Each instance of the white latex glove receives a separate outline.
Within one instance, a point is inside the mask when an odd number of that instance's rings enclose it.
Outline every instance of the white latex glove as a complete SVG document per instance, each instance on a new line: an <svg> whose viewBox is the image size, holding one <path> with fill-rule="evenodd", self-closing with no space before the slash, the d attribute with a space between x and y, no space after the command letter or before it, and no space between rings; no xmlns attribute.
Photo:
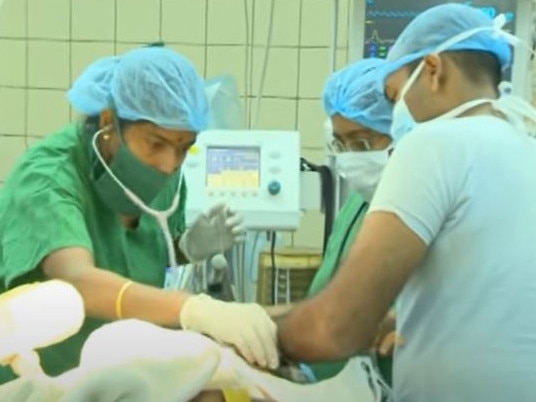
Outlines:
<svg viewBox="0 0 536 402"><path fill-rule="evenodd" d="M279 357L276 338L276 326L265 310L260 305L252 303L245 303L224 302L214 299L204 294L191 296L185 301L180 314L180 324L182 328L196 331L209 336L219 342L235 347L248 362L263 367L274 369L279 366Z"/></svg>
<svg viewBox="0 0 536 402"><path fill-rule="evenodd" d="M181 237L179 244L179 248L185 256L192 262L197 262L202 261L215 254L225 251L235 244L243 242L245 238L245 229L241 226L242 218L237 214L229 209L225 204L221 203L216 205L199 217Z"/></svg>

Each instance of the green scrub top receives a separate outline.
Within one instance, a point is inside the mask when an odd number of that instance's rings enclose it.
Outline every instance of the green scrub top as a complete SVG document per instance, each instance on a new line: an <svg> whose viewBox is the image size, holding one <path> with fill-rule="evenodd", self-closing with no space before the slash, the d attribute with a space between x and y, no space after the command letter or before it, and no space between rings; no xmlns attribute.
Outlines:
<svg viewBox="0 0 536 402"><path fill-rule="evenodd" d="M368 206L359 194L353 193L348 198L337 215L333 226L333 230L329 238L325 254L320 267L314 278L309 290L308 295L310 297L315 295L325 288L346 256L349 248L353 242L367 212ZM309 365L318 381L324 380L336 376L344 367L347 361L347 360L317 363ZM377 356L377 362L379 370L387 384L391 386L392 380L392 357L387 357Z"/></svg>
<svg viewBox="0 0 536 402"><path fill-rule="evenodd" d="M310 297L315 295L325 288L346 256L348 250L354 239L368 209L368 206L359 194L353 193L347 199L338 213L334 222L333 229L328 241L325 254L320 267L315 276L309 289L308 296ZM314 373L317 380L322 380L333 377L341 371L347 360L334 362L327 362L312 364L310 366Z"/></svg>
<svg viewBox="0 0 536 402"><path fill-rule="evenodd" d="M97 195L90 180L91 135L84 132L76 123L67 127L41 141L29 149L20 159L11 172L0 193L0 293L23 283L45 280L43 272L36 268L45 257L55 250L67 247L82 247L91 252L97 267L109 270L137 282L161 288L164 281L164 271L168 263L165 241L156 220L148 215L142 215L137 229L126 229L121 225L117 215L104 204ZM106 321L87 318L80 332L76 335L58 344L39 351L43 370L50 375L58 375L78 365L81 349L89 334ZM169 226L176 239L185 229L184 213L186 198L186 186L182 185L180 193L181 197L177 212L169 217ZM174 178L162 191L150 206L157 209L167 209L171 203L178 184L178 178ZM0 384L14 378L10 370L0 368Z"/></svg>

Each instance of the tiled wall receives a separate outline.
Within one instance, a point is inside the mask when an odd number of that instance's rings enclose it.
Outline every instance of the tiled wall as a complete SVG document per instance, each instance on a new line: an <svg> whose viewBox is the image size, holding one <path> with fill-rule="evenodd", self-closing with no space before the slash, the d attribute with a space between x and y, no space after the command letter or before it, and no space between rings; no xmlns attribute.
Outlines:
<svg viewBox="0 0 536 402"><path fill-rule="evenodd" d="M271 0L5 0L0 17L0 185L14 161L29 145L76 117L64 98L66 89L88 63L101 56L120 53L129 48L154 41L162 41L189 57L205 77L226 73L234 74L252 120L257 114L254 100L258 91L268 27ZM299 129L302 134L303 155L318 163L323 161L323 115L319 99L323 83L329 70L329 45L331 36L332 0L276 0L272 44L257 127L269 129ZM319 213L311 213L304 219L303 228L291 238L299 245L320 245L321 218ZM350 0L342 0L341 4L338 61L340 67L347 62L347 31Z"/></svg>
<svg viewBox="0 0 536 402"><path fill-rule="evenodd" d="M101 56L122 52L126 49L150 42L163 41L189 57L206 78L226 72L234 75L252 121L257 114L253 100L257 94L261 73L271 0L5 0L0 17L0 185L14 161L29 145L76 117L65 100L65 89L89 62ZM329 70L329 44L331 36L332 0L275 0L275 13L272 44L258 126L267 129L298 129L302 135L303 156L315 162L323 161L323 115L319 98L323 83ZM303 221L302 229L291 237L295 244L320 246L322 218L319 213L309 213ZM337 61L339 68L347 62L349 11L351 0L340 0L339 31Z"/></svg>

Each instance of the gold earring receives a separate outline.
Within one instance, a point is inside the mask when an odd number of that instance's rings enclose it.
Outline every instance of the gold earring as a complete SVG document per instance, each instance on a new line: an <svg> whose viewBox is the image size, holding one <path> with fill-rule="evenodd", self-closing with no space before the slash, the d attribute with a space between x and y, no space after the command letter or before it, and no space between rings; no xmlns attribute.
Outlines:
<svg viewBox="0 0 536 402"><path fill-rule="evenodd" d="M111 138L110 134L104 134L103 137L104 140L107 141Z"/></svg>

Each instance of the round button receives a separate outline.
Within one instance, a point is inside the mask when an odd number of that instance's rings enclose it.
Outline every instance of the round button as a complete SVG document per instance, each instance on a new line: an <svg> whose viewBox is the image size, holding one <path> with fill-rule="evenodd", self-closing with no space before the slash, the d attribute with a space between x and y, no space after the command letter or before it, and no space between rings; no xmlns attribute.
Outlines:
<svg viewBox="0 0 536 402"><path fill-rule="evenodd" d="M268 191L270 195L277 195L281 190L281 184L277 181L273 181L269 183L268 187Z"/></svg>

